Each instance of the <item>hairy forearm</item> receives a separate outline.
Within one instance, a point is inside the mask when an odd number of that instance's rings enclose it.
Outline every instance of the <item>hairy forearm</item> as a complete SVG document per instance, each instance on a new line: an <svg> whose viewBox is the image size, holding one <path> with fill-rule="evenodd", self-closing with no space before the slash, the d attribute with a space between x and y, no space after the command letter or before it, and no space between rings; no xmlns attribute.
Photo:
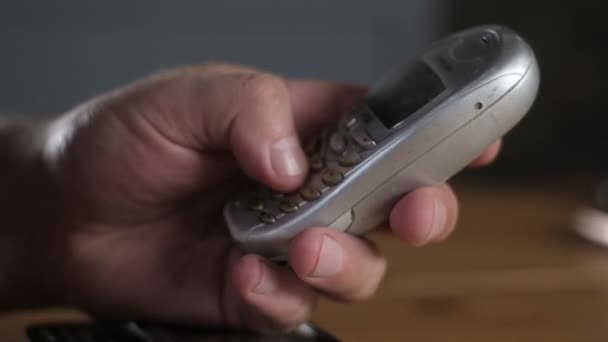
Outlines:
<svg viewBox="0 0 608 342"><path fill-rule="evenodd" d="M56 197L54 187L43 164L39 146L40 134L36 124L22 120L5 119L0 119L0 215L1 219L0 224L0 310L7 310L37 306L49 301L45 278L50 270L42 265L43 259L48 263L51 256L46 246L50 245L49 240L53 238L53 229L57 227L61 203Z"/></svg>

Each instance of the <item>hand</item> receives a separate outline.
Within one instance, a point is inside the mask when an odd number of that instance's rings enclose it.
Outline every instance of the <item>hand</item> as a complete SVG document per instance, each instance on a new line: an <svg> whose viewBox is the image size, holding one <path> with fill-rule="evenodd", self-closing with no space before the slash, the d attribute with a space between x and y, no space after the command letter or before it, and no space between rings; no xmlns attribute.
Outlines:
<svg viewBox="0 0 608 342"><path fill-rule="evenodd" d="M97 315L185 321L253 328L259 331L290 330L308 318L320 292L345 302L364 300L374 293L385 272L385 261L380 252L371 242L324 227L312 227L295 238L290 245L289 258L294 271L282 268L257 255L244 255L233 245L221 214L221 208L245 174L279 191L294 190L305 180L308 166L297 136L307 136L356 102L364 92L363 88L318 81L288 80L244 67L225 65L209 65L164 73L95 99L49 125L44 148L44 160L65 204L63 227L55 228L43 254L53 275L46 285L58 303L75 305ZM449 186L443 185L416 190L397 203L390 216L390 227L395 236L413 246L442 241L452 232L457 218L457 202ZM487 164L497 155L498 142L479 158L475 164Z"/></svg>

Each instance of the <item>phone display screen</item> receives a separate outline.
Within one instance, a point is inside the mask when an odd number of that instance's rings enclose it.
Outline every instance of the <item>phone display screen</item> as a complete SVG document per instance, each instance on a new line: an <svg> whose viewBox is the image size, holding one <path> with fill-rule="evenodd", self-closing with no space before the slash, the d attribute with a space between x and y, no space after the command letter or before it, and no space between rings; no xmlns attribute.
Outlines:
<svg viewBox="0 0 608 342"><path fill-rule="evenodd" d="M404 120L416 112L439 95L446 89L444 84L434 71L423 62L418 61L385 80L380 85L377 89L372 89L367 98L368 105L373 112L386 128L391 129Z"/></svg>

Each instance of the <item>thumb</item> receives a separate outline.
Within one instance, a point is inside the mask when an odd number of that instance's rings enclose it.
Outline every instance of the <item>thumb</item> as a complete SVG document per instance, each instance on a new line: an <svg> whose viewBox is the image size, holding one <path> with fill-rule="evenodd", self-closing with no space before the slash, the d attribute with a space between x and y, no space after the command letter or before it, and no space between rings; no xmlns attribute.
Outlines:
<svg viewBox="0 0 608 342"><path fill-rule="evenodd" d="M235 110L231 113L231 121L230 126L224 127L224 131L229 135L230 145L235 157L243 170L249 175L275 189L282 191L289 191L303 182L308 170L308 164L306 156L301 146L296 132L294 116L291 107L289 93L284 81L274 76L266 74L251 74L246 76L242 76L236 85L238 93Z"/></svg>

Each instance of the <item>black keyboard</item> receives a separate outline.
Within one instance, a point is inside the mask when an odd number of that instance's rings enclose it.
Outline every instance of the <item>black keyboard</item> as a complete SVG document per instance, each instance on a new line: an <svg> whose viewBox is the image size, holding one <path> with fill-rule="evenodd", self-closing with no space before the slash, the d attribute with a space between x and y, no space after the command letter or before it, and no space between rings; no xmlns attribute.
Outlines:
<svg viewBox="0 0 608 342"><path fill-rule="evenodd" d="M189 326L182 326L148 323L137 323L132 321L118 322L107 322L101 321L90 323L50 324L30 326L27 330L27 335L30 342L200 342L204 341L217 342L310 342L314 341L325 342L338 342L338 340L312 324L308 324L304 332L298 332L286 335L278 335L262 336L243 330L231 330L213 327Z"/></svg>

